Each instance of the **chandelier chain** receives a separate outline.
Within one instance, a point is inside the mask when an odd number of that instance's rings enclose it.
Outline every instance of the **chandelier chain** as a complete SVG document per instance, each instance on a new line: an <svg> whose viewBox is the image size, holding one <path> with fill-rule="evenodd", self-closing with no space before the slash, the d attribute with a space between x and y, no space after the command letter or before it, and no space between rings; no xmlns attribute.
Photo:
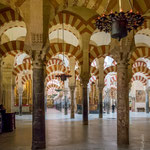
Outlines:
<svg viewBox="0 0 150 150"><path fill-rule="evenodd" d="M64 58L64 20L63 11L62 13L62 34L63 46L62 44L63 52L63 62L65 65Z"/></svg>
<svg viewBox="0 0 150 150"><path fill-rule="evenodd" d="M108 2L104 10L103 11L103 15L107 10L108 6L111 0L108 0Z"/></svg>
<svg viewBox="0 0 150 150"><path fill-rule="evenodd" d="M131 0L129 0L129 3L132 10L133 10L133 3L132 5Z"/></svg>

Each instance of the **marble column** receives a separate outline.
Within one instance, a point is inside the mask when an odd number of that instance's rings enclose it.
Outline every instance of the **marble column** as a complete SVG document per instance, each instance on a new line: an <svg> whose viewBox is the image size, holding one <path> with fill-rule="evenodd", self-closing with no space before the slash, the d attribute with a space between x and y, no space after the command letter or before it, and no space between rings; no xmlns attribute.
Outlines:
<svg viewBox="0 0 150 150"><path fill-rule="evenodd" d="M21 117L22 113L22 96L23 90L20 86L20 88L18 88L19 102L19 114Z"/></svg>
<svg viewBox="0 0 150 150"><path fill-rule="evenodd" d="M104 68L104 58L102 57L98 59L96 59L97 65L98 63L99 77L98 81L99 95L99 106L98 104L99 108L99 118L103 118L103 95L104 81L104 70L103 72Z"/></svg>
<svg viewBox="0 0 150 150"><path fill-rule="evenodd" d="M106 104L107 114L110 114L110 94L109 96L110 92L110 89L107 89L106 94L106 101L107 99Z"/></svg>
<svg viewBox="0 0 150 150"><path fill-rule="evenodd" d="M129 144L129 101L128 84L128 64L124 61L119 61L117 65L117 141L118 145Z"/></svg>
<svg viewBox="0 0 150 150"><path fill-rule="evenodd" d="M2 68L1 61L2 63L2 58L0 58L0 104L4 103L2 101Z"/></svg>
<svg viewBox="0 0 150 150"><path fill-rule="evenodd" d="M146 90L146 113L149 113L149 90Z"/></svg>
<svg viewBox="0 0 150 150"><path fill-rule="evenodd" d="M68 91L67 87L68 87L67 81L65 81L64 95L64 115L67 115L68 113L68 109L67 96Z"/></svg>
<svg viewBox="0 0 150 150"><path fill-rule="evenodd" d="M89 79L84 78L86 79L82 79L82 90L83 94L82 92L83 100L83 109L82 107L83 111L83 123L84 125L88 125L88 86L87 88L88 84Z"/></svg>
<svg viewBox="0 0 150 150"><path fill-rule="evenodd" d="M71 100L71 119L75 118L75 115L74 108L75 110L74 105L74 96L75 90L75 86L69 86L70 90Z"/></svg>
<svg viewBox="0 0 150 150"><path fill-rule="evenodd" d="M44 66L43 62L40 58L37 60L33 60L33 111L32 128L32 149L44 149L46 145L45 132L45 113L44 90Z"/></svg>
<svg viewBox="0 0 150 150"><path fill-rule="evenodd" d="M99 118L103 118L103 87L99 87Z"/></svg>

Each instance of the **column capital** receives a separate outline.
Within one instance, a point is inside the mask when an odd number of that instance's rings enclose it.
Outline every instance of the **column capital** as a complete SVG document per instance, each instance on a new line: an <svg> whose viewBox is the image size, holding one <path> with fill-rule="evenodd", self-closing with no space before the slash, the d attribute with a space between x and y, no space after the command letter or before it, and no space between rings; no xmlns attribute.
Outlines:
<svg viewBox="0 0 150 150"><path fill-rule="evenodd" d="M32 50L32 56L33 68L42 68L44 65L44 56L45 52L41 50L41 51L36 50Z"/></svg>
<svg viewBox="0 0 150 150"><path fill-rule="evenodd" d="M84 31L81 35L83 41L90 41L91 33L85 32Z"/></svg>
<svg viewBox="0 0 150 150"><path fill-rule="evenodd" d="M98 87L99 91L102 91L104 87L104 84L99 84Z"/></svg>
<svg viewBox="0 0 150 150"><path fill-rule="evenodd" d="M87 85L89 81L90 77L89 73L85 73L87 72L84 73L80 75L81 82L83 86L87 86Z"/></svg>
<svg viewBox="0 0 150 150"><path fill-rule="evenodd" d="M110 53L114 56L112 57L118 62L116 63L121 65L120 66L128 65L128 63L130 59L132 53L135 48L135 44L134 37L132 33L130 33L127 37L122 39L121 41L115 40L113 39L111 43Z"/></svg>
<svg viewBox="0 0 150 150"><path fill-rule="evenodd" d="M71 91L74 91L76 86L74 85L70 85L69 87Z"/></svg>

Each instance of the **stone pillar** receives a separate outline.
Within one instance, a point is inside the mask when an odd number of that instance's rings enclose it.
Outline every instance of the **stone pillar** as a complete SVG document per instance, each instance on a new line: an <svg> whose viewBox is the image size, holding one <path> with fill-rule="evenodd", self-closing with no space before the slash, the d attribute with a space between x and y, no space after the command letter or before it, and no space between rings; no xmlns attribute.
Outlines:
<svg viewBox="0 0 150 150"><path fill-rule="evenodd" d="M128 64L132 53L135 48L135 44L134 35L132 31L129 34L128 32L128 36L120 40L121 41L115 40L113 39L111 43L110 52L113 57L117 62L117 141L118 145L128 145L129 143L129 83L131 79L132 75L131 63L130 65Z"/></svg>
<svg viewBox="0 0 150 150"><path fill-rule="evenodd" d="M99 118L103 118L103 87L99 87Z"/></svg>
<svg viewBox="0 0 150 150"><path fill-rule="evenodd" d="M2 68L1 61L2 63L2 58L0 58L0 104L2 104Z"/></svg>
<svg viewBox="0 0 150 150"><path fill-rule="evenodd" d="M22 113L22 96L23 90L20 86L20 88L18 88L18 92L19 100L19 114L21 117Z"/></svg>
<svg viewBox="0 0 150 150"><path fill-rule="evenodd" d="M104 68L104 58L102 57L98 59L96 59L97 65L98 63L99 75L98 85L99 91L99 118L103 118L103 95L104 81L104 70L103 72Z"/></svg>
<svg viewBox="0 0 150 150"><path fill-rule="evenodd" d="M146 113L149 113L149 90L147 88L146 93Z"/></svg>
<svg viewBox="0 0 150 150"><path fill-rule="evenodd" d="M75 86L69 86L70 90L71 100L71 119L74 118L75 118L75 114L74 109L75 109L74 106L74 96L75 90Z"/></svg>
<svg viewBox="0 0 150 150"><path fill-rule="evenodd" d="M129 101L128 84L128 64L124 61L125 62L120 61L117 65L117 143L120 145L125 144L129 144Z"/></svg>
<svg viewBox="0 0 150 150"><path fill-rule="evenodd" d="M83 123L84 125L88 125L88 89L87 85L88 87L89 78L83 77L82 80L82 87L83 91L82 89L83 94L82 92L83 102L83 108L82 106L83 112Z"/></svg>
<svg viewBox="0 0 150 150"><path fill-rule="evenodd" d="M40 59L42 58L38 58L34 60L33 61L33 111L32 128L32 149L44 149L46 145L45 134L45 113L44 90L44 65L42 60ZM39 54L38 57L40 56Z"/></svg>
<svg viewBox="0 0 150 150"><path fill-rule="evenodd" d="M67 115L68 114L68 110L67 106L68 108L67 103L67 95L65 93L64 100L65 100L64 107L64 115Z"/></svg>
<svg viewBox="0 0 150 150"><path fill-rule="evenodd" d="M68 86L68 81L67 79L64 83L64 101L65 99L64 108L64 115L67 115L68 113L68 105L67 100Z"/></svg>
<svg viewBox="0 0 150 150"><path fill-rule="evenodd" d="M82 89L83 89L82 93L83 105L82 110L83 108L83 123L84 125L88 125L88 86L87 88L90 76L90 65L89 50L89 45L91 34L87 33L89 32L84 32L81 36L81 45L83 46L81 46L83 57L83 64L81 66L81 71L80 76L82 84Z"/></svg>
<svg viewBox="0 0 150 150"><path fill-rule="evenodd" d="M70 74L72 75L70 79L69 77L69 86L70 90L71 102L71 118L75 118L74 112L75 110L75 93L74 95L75 91L76 80L74 79L76 79L75 72L75 68L76 62L74 58L75 57L71 57L69 58L70 70Z"/></svg>
<svg viewBox="0 0 150 150"><path fill-rule="evenodd" d="M107 114L110 114L110 89L107 89L106 94L106 106Z"/></svg>

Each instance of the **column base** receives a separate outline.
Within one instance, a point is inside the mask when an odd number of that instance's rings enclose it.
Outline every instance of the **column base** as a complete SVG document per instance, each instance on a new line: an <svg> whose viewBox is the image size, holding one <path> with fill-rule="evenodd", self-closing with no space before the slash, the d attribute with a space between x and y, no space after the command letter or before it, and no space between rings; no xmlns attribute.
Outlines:
<svg viewBox="0 0 150 150"><path fill-rule="evenodd" d="M65 116L66 114L67 116L68 112L65 108L64 113Z"/></svg>
<svg viewBox="0 0 150 150"><path fill-rule="evenodd" d="M119 127L121 128L117 129L117 144L121 146L124 145L129 145L129 127L123 128L125 127L121 126Z"/></svg>
<svg viewBox="0 0 150 150"><path fill-rule="evenodd" d="M43 149L47 148L46 147L46 145L44 141L42 142L43 141L38 142L40 141L36 141L32 142L32 150Z"/></svg>
<svg viewBox="0 0 150 150"><path fill-rule="evenodd" d="M125 145L129 145L129 140L118 140L117 143L119 146Z"/></svg>
<svg viewBox="0 0 150 150"><path fill-rule="evenodd" d="M103 118L103 115L101 114L99 114L99 118Z"/></svg>
<svg viewBox="0 0 150 150"><path fill-rule="evenodd" d="M88 121L83 121L83 125L88 125Z"/></svg>
<svg viewBox="0 0 150 150"><path fill-rule="evenodd" d="M75 115L73 114L71 114L71 119L74 119L75 117Z"/></svg>

